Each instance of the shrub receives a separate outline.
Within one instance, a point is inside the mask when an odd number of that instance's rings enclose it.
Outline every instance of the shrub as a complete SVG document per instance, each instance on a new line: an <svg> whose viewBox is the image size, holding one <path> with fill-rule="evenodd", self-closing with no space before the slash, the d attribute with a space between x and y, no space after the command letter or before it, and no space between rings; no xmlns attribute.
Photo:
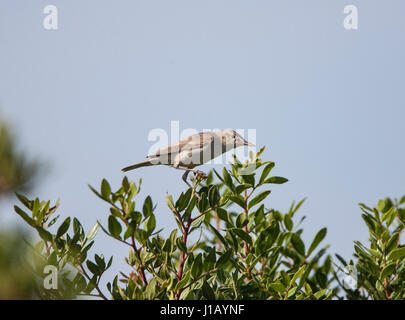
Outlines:
<svg viewBox="0 0 405 320"><path fill-rule="evenodd" d="M340 287L346 292L348 299L405 299L405 246L400 244L400 237L405 225L405 196L399 201L388 198L379 201L377 207L372 209L361 203L359 205L363 213L362 217L368 228L370 244L365 245L356 240L354 246L356 263L352 261L347 262L337 254L336 256L343 266L355 266L357 287L355 291L339 282Z"/></svg>
<svg viewBox="0 0 405 320"><path fill-rule="evenodd" d="M235 158L230 170L223 168L222 175L213 169L204 182L198 178L193 183L193 187L186 190L175 200L168 193L166 200L177 226L166 239L157 228L156 209L151 197L147 196L141 207L135 205L135 199L140 191L141 183L130 182L126 176L117 190L113 191L108 181L103 178L99 191L90 186L91 190L109 206L108 223L104 226L99 221L86 233L78 219L68 217L56 228L51 228L59 218L54 216L58 206L37 199L29 200L21 195L17 196L26 209L15 206L15 210L39 235L42 240L31 246L37 255L33 267L39 279L44 278L44 265L55 265L59 273L59 286L57 290L47 290L39 283L37 289L38 296L44 299L74 298L82 295L95 296L105 299L334 299L343 299L338 293L343 292L348 299L398 299L404 297L404 248L399 245L398 239L403 227L405 209L399 207L405 199L395 204L387 200L379 202L378 209L371 209L362 204L363 218L370 229L371 247L367 248L359 243L355 244L359 283L358 289L348 290L338 276L339 268L354 264L353 260L348 263L340 256L336 258L344 265L336 268L331 256L327 254L328 246L319 247L327 232L326 227L319 230L307 246L302 239L303 228L299 228L304 217L298 218L297 213L304 201L293 203L286 213L268 208L265 204L271 193L270 187L276 187L288 181L284 178L270 175L275 163L270 161L263 162L260 158L263 148L257 155L251 154L250 161L243 164ZM131 273L117 275L107 283L107 288L100 288L100 279L112 263L112 256L108 259L101 254L96 254L90 259L89 252L99 228L119 245L128 246L129 252L125 260L131 268ZM392 230L388 230L396 218L399 225ZM200 236L190 237L195 232Z"/></svg>

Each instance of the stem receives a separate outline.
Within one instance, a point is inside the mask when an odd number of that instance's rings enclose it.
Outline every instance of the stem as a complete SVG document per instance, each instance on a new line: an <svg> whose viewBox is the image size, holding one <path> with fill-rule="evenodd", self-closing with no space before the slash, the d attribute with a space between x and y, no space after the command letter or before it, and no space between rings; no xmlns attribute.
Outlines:
<svg viewBox="0 0 405 320"><path fill-rule="evenodd" d="M248 206L247 202L249 197L252 193L251 192L249 196L248 197L246 189L245 191L244 189L244 207L245 218L248 219ZM248 256L250 252L249 247L247 241L244 241L245 259L246 262L247 256ZM248 272L248 278L247 276L248 283L252 278L252 276L250 267L246 263L247 274ZM246 233L249 233L247 225L245 225L244 229Z"/></svg>
<svg viewBox="0 0 405 320"><path fill-rule="evenodd" d="M217 209L219 207L213 207L215 208L210 208L207 210L201 213L197 216L196 217L191 219L191 223L192 222L196 220L202 216L212 211Z"/></svg>
<svg viewBox="0 0 405 320"><path fill-rule="evenodd" d="M137 248L136 245L135 240L133 234L131 237L132 242L132 246L140 262L139 266L138 267L138 271L140 274L143 281L146 287L148 284L148 282L145 273L144 266L143 266L141 258L140 253Z"/></svg>
<svg viewBox="0 0 405 320"><path fill-rule="evenodd" d="M186 289L204 277L212 273L214 273L218 271L219 270L218 268L214 268L214 269L208 271L202 274L195 279L184 287L183 288L182 290Z"/></svg>
<svg viewBox="0 0 405 320"><path fill-rule="evenodd" d="M216 228L218 232L220 232L221 222L219 218L217 212L215 216L216 224ZM222 247L222 244L220 240L218 238L217 241L217 251L220 251Z"/></svg>
<svg viewBox="0 0 405 320"><path fill-rule="evenodd" d="M186 259L186 253L187 252L183 251L181 253L179 270L177 275L178 281L179 283L182 279L183 275L184 266ZM192 222L191 215L190 215L188 219L187 225L184 225L183 223L183 242L186 247L187 245L187 240L191 223ZM179 289L176 296L176 300L179 300L182 292L185 288L181 288L183 289Z"/></svg>
<svg viewBox="0 0 405 320"><path fill-rule="evenodd" d="M130 244L124 240L117 238L116 239L132 247L137 256L137 257L140 262L140 263L137 270L141 277L146 287L148 283L146 276L144 267L141 260L140 251L142 247L138 249L135 240L134 235L131 235L131 241L132 243ZM122 213L123 217L119 219L121 219L128 228L129 224L127 220L128 212L124 208L120 208L112 202L105 200L111 205Z"/></svg>
<svg viewBox="0 0 405 320"><path fill-rule="evenodd" d="M95 285L95 289L97 290L98 294L98 296L105 300L109 300L108 299L102 292L99 287L97 283ZM81 272L90 282L91 280L91 278L87 273L84 268L82 264L80 264L79 272Z"/></svg>

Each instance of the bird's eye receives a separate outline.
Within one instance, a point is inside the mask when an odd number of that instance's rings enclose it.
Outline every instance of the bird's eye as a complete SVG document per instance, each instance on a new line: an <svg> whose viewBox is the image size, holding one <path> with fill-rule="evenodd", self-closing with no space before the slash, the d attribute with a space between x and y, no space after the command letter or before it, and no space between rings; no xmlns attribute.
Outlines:
<svg viewBox="0 0 405 320"><path fill-rule="evenodd" d="M236 135L231 136L234 138L232 139L236 139Z"/></svg>

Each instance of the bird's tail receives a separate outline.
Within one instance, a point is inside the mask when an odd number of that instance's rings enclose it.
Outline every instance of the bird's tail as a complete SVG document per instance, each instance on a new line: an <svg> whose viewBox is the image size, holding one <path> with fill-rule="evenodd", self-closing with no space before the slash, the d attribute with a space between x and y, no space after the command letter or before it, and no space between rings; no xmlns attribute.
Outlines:
<svg viewBox="0 0 405 320"><path fill-rule="evenodd" d="M150 160L146 161L133 165L126 167L122 169L120 170L124 172L125 172L142 167L144 167L154 165L149 161Z"/></svg>

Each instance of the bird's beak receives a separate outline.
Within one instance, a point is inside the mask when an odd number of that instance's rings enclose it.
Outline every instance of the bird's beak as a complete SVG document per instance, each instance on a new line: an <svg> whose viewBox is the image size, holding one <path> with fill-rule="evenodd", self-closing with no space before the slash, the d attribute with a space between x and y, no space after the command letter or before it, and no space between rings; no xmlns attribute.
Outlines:
<svg viewBox="0 0 405 320"><path fill-rule="evenodd" d="M244 143L242 143L246 146L256 147L255 146L254 144L249 142L245 140L244 139Z"/></svg>

